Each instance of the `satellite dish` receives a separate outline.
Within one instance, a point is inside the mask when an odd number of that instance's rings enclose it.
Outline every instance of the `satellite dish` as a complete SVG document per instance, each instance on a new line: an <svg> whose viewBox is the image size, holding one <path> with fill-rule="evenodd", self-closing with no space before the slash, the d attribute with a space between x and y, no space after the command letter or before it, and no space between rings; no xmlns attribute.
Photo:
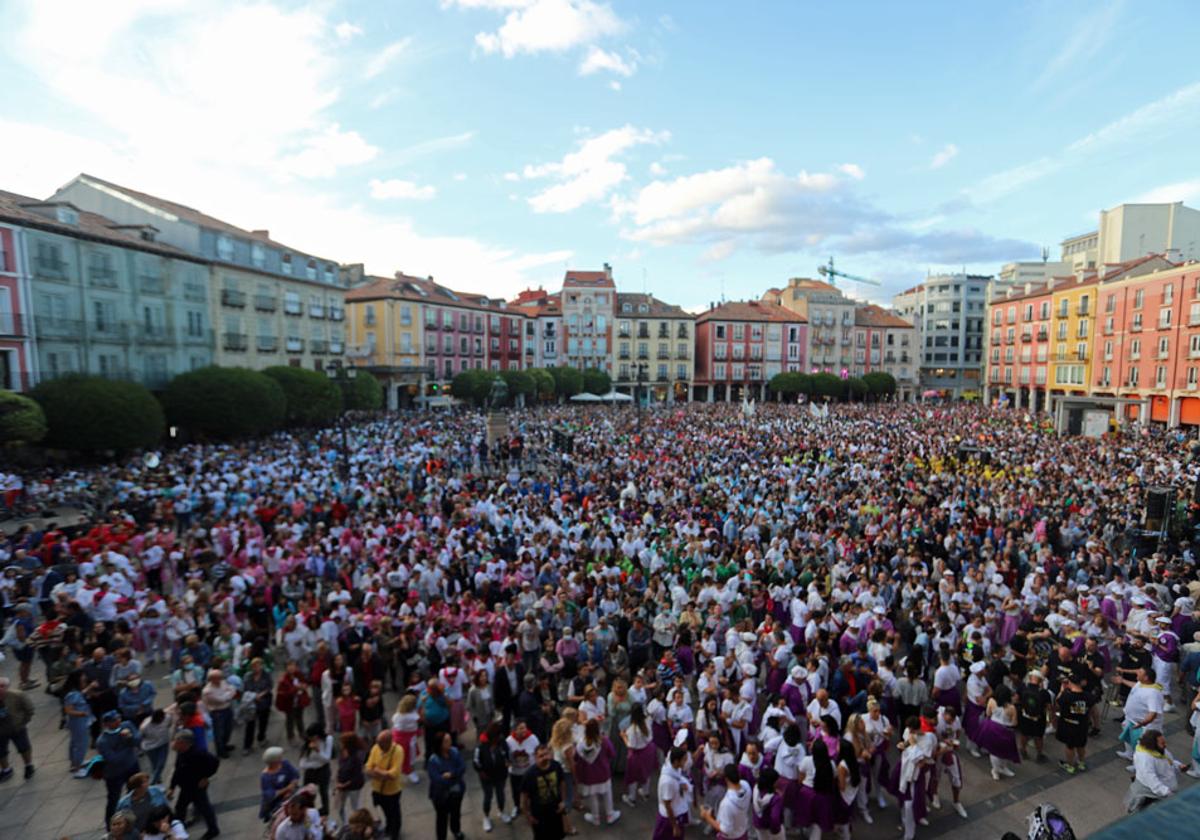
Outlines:
<svg viewBox="0 0 1200 840"><path fill-rule="evenodd" d="M161 464L161 456L156 452L148 452L143 457L143 462L146 467L150 469L155 469Z"/></svg>

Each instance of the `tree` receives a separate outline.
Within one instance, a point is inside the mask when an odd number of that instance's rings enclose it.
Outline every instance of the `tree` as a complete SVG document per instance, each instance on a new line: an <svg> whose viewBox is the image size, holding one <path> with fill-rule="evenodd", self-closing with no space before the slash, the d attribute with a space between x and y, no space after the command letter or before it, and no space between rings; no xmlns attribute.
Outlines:
<svg viewBox="0 0 1200 840"><path fill-rule="evenodd" d="M506 370L499 373L507 387L510 404L515 404L519 395L529 398L535 394L535 383L530 371L514 370Z"/></svg>
<svg viewBox="0 0 1200 840"><path fill-rule="evenodd" d="M48 429L45 413L37 402L25 396L7 391L0 391L0 443L25 444L37 443L46 436Z"/></svg>
<svg viewBox="0 0 1200 840"><path fill-rule="evenodd" d="M555 394L561 398L568 398L582 392L583 388L583 378L581 373L573 367L559 366L550 368L549 372L555 381Z"/></svg>
<svg viewBox="0 0 1200 840"><path fill-rule="evenodd" d="M260 435L281 427L286 417L287 401L283 389L275 379L258 372L240 368L225 368L212 366L180 374L170 381L161 398L167 416L171 423L208 437L228 439Z"/></svg>
<svg viewBox="0 0 1200 840"><path fill-rule="evenodd" d="M773 376L768 383L768 389L774 394L782 398L791 398L800 393L800 385L799 378L801 374L794 372L782 372Z"/></svg>
<svg viewBox="0 0 1200 840"><path fill-rule="evenodd" d="M528 371L534 386L534 394L537 398L542 400L552 398L555 392L555 379L548 370L540 368L536 368Z"/></svg>
<svg viewBox="0 0 1200 840"><path fill-rule="evenodd" d="M869 393L869 387L865 381L859 377L850 377L846 382L850 398L855 399L861 399Z"/></svg>
<svg viewBox="0 0 1200 840"><path fill-rule="evenodd" d="M357 370L354 378L349 378L343 383L337 383L343 390L343 403L345 411L376 411L383 407L383 387L375 376L364 370Z"/></svg>
<svg viewBox="0 0 1200 840"><path fill-rule="evenodd" d="M812 393L814 396L837 397L841 396L845 390L845 385L842 379L833 373L823 372L812 375Z"/></svg>
<svg viewBox="0 0 1200 840"><path fill-rule="evenodd" d="M79 375L74 375L48 381L37 386L29 395L42 407L48 427L44 444L54 448L91 452L124 451L152 446L160 440L166 426L162 406L147 389L136 383Z"/></svg>
<svg viewBox="0 0 1200 840"><path fill-rule="evenodd" d="M286 402L285 422L290 426L309 426L326 425L332 423L342 411L343 400L341 388L323 372L290 366L274 366L265 369L262 373L277 382L282 389Z"/></svg>
<svg viewBox="0 0 1200 840"><path fill-rule="evenodd" d="M879 371L867 373L863 378L871 395L878 397L895 395L897 384L895 378L889 373Z"/></svg>
<svg viewBox="0 0 1200 840"><path fill-rule="evenodd" d="M453 379L450 386L452 395L459 399L469 402L477 406L482 406L486 403L492 392L493 382L495 375L490 370L476 369L468 369L457 374Z"/></svg>
<svg viewBox="0 0 1200 840"><path fill-rule="evenodd" d="M582 378L582 386L583 390L589 393L597 395L603 395L609 393L612 389L612 383L611 378L608 373L598 368L590 368L583 371Z"/></svg>

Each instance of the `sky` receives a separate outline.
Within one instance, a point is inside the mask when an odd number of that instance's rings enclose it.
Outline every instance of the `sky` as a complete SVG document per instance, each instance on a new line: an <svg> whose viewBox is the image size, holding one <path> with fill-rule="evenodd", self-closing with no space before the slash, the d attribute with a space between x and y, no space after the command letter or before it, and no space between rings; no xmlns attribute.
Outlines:
<svg viewBox="0 0 1200 840"><path fill-rule="evenodd" d="M181 202L305 250L384 275L400 270L461 289L508 297L525 287L559 288L564 270L612 265L618 285L694 309L720 299L754 298L792 276L810 276L832 255L841 270L882 281L881 288L846 283L849 293L883 302L931 272L962 269L992 274L1006 261L1035 258L1068 236L1095 228L1097 211L1127 201L1200 201L1200 68L1194 59L1200 19L1190 2L841 3L695 0L321 0L317 2L194 0L0 0L0 29L9 37L0 64L7 91L0 106L0 188L44 198L81 171Z"/></svg>

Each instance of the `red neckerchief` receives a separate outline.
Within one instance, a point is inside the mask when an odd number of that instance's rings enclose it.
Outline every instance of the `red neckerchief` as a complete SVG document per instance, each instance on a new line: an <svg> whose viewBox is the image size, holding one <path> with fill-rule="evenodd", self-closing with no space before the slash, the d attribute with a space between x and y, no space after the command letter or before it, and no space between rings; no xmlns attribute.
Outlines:
<svg viewBox="0 0 1200 840"><path fill-rule="evenodd" d="M936 724L929 721L923 717L920 720L920 726L922 734L932 733L936 732Z"/></svg>

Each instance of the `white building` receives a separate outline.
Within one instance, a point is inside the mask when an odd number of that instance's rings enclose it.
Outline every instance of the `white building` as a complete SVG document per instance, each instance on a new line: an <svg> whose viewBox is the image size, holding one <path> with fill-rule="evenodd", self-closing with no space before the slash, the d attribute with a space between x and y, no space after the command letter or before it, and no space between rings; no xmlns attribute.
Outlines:
<svg viewBox="0 0 1200 840"><path fill-rule="evenodd" d="M921 388L936 390L952 398L981 393L986 310L991 276L960 274L929 276L922 284L896 295L893 300L893 309L917 328Z"/></svg>
<svg viewBox="0 0 1200 840"><path fill-rule="evenodd" d="M1088 269L1100 270L1103 266L1119 264L1151 254L1165 254L1168 259L1177 262L1200 259L1200 211L1184 206L1181 202L1151 204L1121 204L1109 210L1101 211L1097 230L1067 238L1061 244L1061 260L1070 264L1070 271L1078 275Z"/></svg>

